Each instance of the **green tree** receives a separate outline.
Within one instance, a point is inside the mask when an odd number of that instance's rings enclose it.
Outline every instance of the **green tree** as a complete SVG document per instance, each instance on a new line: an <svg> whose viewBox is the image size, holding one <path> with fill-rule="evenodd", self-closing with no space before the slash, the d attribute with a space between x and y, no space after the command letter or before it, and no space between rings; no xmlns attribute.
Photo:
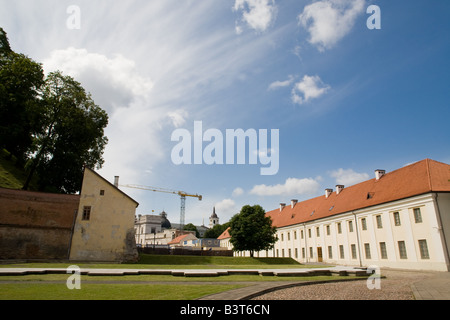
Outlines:
<svg viewBox="0 0 450 320"><path fill-rule="evenodd" d="M229 227L230 223L228 222L224 224L217 224L213 226L214 227L210 229L205 232L204 237L205 238L217 238Z"/></svg>
<svg viewBox="0 0 450 320"><path fill-rule="evenodd" d="M39 106L41 102L39 94L40 89L44 82L44 73L41 65L24 55L13 52L10 47L6 34L2 28L0 28L0 147L6 149L19 160L19 164L23 165L32 146L33 136L39 126L39 120L41 114Z"/></svg>
<svg viewBox="0 0 450 320"><path fill-rule="evenodd" d="M257 205L251 206L247 205L241 208L240 213L233 216L230 222L230 233L231 237L230 242L232 243L234 251L249 251L252 258L255 252L272 249L277 240L276 233L276 228L272 226L272 222L271 218L265 215L265 211L261 206Z"/></svg>
<svg viewBox="0 0 450 320"><path fill-rule="evenodd" d="M9 54L11 51L10 45L7 37L6 33L3 28L0 27L0 55L7 54Z"/></svg>
<svg viewBox="0 0 450 320"><path fill-rule="evenodd" d="M194 225L191 223L187 224L183 227L183 230L190 231L195 231L195 234L198 239L200 236L198 230L195 225Z"/></svg>
<svg viewBox="0 0 450 320"><path fill-rule="evenodd" d="M104 162L102 155L108 140L104 135L104 129L108 123L108 114L93 102L91 97L78 82L69 76L65 76L58 71L48 74L42 92L42 102L41 107L43 116L40 120L40 130L35 137L35 155L31 160L28 177L23 189L27 189L33 175L37 172L39 189L43 191L66 193L80 192L84 165L91 168L101 168Z"/></svg>

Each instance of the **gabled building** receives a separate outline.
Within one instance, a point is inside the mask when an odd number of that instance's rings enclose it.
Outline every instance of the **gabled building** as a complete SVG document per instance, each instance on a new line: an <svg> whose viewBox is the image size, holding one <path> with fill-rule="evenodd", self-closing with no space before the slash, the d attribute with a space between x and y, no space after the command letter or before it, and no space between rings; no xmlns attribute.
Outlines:
<svg viewBox="0 0 450 320"><path fill-rule="evenodd" d="M184 234L177 237L168 243L169 246L172 247L194 247L196 244L198 240L198 238L192 233L186 233L188 234Z"/></svg>
<svg viewBox="0 0 450 320"><path fill-rule="evenodd" d="M114 185L89 168L85 168L82 187L78 209L78 213L76 217L70 249L70 260L81 261L104 261L119 262L136 260L138 256L135 240L134 231L135 214L138 203L118 188L118 177L115 178Z"/></svg>
<svg viewBox="0 0 450 320"><path fill-rule="evenodd" d="M348 187L337 185L335 189L326 189L324 195L301 202L293 200L287 205L283 203L277 209L267 212L277 229L278 240L273 250L258 253L260 257L291 257L301 262L324 262L333 264L363 266L375 265L383 267L426 270L449 271L450 223L450 165L432 160L426 159L388 173L384 170L376 170L373 179Z"/></svg>
<svg viewBox="0 0 450 320"><path fill-rule="evenodd" d="M231 236L229 230L230 232L230 227L229 227L217 238L220 242L220 247L225 248L229 250L232 250L233 247L231 243L230 242Z"/></svg>

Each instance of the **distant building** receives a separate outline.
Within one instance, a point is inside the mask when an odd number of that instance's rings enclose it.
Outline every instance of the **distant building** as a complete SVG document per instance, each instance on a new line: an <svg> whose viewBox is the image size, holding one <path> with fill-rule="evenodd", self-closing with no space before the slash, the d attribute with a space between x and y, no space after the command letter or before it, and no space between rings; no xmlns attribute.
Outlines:
<svg viewBox="0 0 450 320"><path fill-rule="evenodd" d="M171 223L167 217L167 213L163 211L158 215L138 215L135 221L135 237L137 245L143 247L153 245L168 245L169 242L181 235L193 233L185 230L180 230L180 224ZM200 238L203 237L205 233L209 228L203 225L201 226L196 226Z"/></svg>
<svg viewBox="0 0 450 320"><path fill-rule="evenodd" d="M214 250L220 248L220 241L219 239L207 238L202 238L204 239L199 239L197 246L200 247L205 250L213 249Z"/></svg>
<svg viewBox="0 0 450 320"><path fill-rule="evenodd" d="M203 238L205 233L210 229L202 224L201 226L196 226L200 238Z"/></svg>
<svg viewBox="0 0 450 320"><path fill-rule="evenodd" d="M110 183L94 171L85 167L82 188L80 194L80 200L73 233L70 250L70 260L93 261L129 261L136 260L138 256L135 243L134 232L134 223L135 211L139 204L123 192L118 187L118 177L115 178L115 184Z"/></svg>
<svg viewBox="0 0 450 320"><path fill-rule="evenodd" d="M190 233L182 235L181 235L177 237L168 243L169 246L173 248L176 247L194 247L196 244L198 240L198 239L194 234Z"/></svg>
<svg viewBox="0 0 450 320"><path fill-rule="evenodd" d="M216 213L215 210L215 206L213 209L213 213L211 215L209 219L210 223L209 224L209 228L212 229L215 225L219 224L219 218Z"/></svg>
<svg viewBox="0 0 450 320"><path fill-rule="evenodd" d="M217 238L220 242L220 247L224 248L228 250L232 250L233 247L230 241L231 237L230 232L230 228L228 228Z"/></svg>
<svg viewBox="0 0 450 320"><path fill-rule="evenodd" d="M157 237L160 240L160 238L166 239L169 233L172 234L172 232L166 232L164 231L172 229L171 223L167 218L167 214L164 210L158 215L138 215L135 221L135 234L136 244L141 245L145 245L148 241L146 240L151 240L153 245ZM166 245L168 241L159 241L164 243ZM171 235L169 241L173 239Z"/></svg>

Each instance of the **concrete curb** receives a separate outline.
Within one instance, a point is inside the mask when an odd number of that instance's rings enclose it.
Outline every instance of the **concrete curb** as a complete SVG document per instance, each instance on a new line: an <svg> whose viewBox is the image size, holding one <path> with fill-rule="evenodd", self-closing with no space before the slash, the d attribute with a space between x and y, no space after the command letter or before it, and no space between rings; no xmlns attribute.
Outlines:
<svg viewBox="0 0 450 320"><path fill-rule="evenodd" d="M229 275L254 275L267 276L290 277L305 277L325 275L344 276L364 276L368 274L364 268L330 268L308 269L178 269L117 269L92 269L80 268L81 275L98 276L113 276L136 275L168 275L190 277L213 277ZM64 274L73 273L64 268L0 268L0 276L17 275L46 274Z"/></svg>

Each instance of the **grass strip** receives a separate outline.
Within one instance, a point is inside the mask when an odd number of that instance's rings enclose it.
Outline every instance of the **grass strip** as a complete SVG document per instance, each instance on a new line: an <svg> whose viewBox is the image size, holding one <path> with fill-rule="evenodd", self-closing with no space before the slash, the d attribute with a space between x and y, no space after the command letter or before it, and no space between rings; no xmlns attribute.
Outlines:
<svg viewBox="0 0 450 320"><path fill-rule="evenodd" d="M17 283L1 284L0 296L0 300L191 300L199 298L206 295L217 293L242 287L246 285L230 284L204 285L194 285L136 284L85 284L81 283L81 290L69 290L65 283L61 284L49 283L25 283Z"/></svg>

